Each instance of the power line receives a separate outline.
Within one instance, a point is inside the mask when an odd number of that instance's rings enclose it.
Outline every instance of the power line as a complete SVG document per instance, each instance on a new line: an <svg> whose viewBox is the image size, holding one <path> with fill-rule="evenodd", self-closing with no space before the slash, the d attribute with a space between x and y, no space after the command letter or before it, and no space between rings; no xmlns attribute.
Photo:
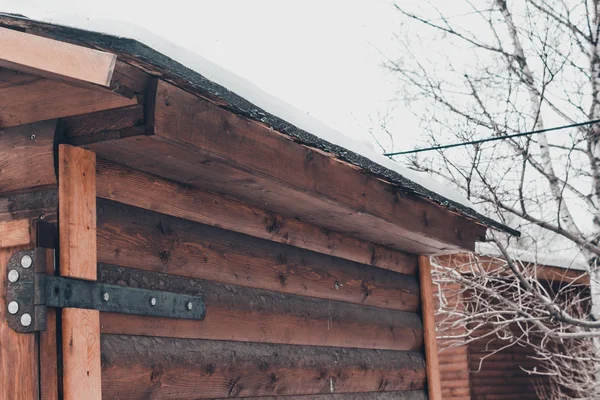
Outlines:
<svg viewBox="0 0 600 400"><path fill-rule="evenodd" d="M477 144L519 137L538 134L571 128L573 128L600 123L600 119L566 125L556 127L548 128L527 132L518 133L510 135L499 136L483 139L459 143L449 144L426 148L403 151L388 153L384 153L384 156L393 157L391 156L410 154L434 150L446 149L474 144Z"/></svg>

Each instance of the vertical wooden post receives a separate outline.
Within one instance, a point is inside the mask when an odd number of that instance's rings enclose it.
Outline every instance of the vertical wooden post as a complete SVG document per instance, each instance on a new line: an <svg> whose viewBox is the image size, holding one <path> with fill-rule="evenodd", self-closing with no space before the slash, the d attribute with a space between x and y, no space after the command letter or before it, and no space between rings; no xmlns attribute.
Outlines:
<svg viewBox="0 0 600 400"><path fill-rule="evenodd" d="M429 257L423 256L419 256L418 260L421 291L422 317L423 321L424 341L426 364L428 388L428 396L430 400L441 400L441 384L435 323L434 308L434 298L431 274L431 266Z"/></svg>
<svg viewBox="0 0 600 400"><path fill-rule="evenodd" d="M70 277L91 280L97 280L96 215L96 193L95 172L96 166L95 153L68 145L60 145L58 159L60 264L60 275ZM95 310L73 309L62 309L63 380L63 395L65 400L85 399L90 400L101 400L100 326L99 312Z"/></svg>

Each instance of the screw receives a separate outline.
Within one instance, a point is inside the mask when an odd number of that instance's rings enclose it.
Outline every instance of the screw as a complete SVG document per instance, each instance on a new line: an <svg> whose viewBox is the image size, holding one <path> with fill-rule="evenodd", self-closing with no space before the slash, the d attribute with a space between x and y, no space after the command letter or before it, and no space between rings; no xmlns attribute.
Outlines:
<svg viewBox="0 0 600 400"><path fill-rule="evenodd" d="M30 136L31 140L33 140L37 137L35 136L37 135L33 134Z"/></svg>
<svg viewBox="0 0 600 400"><path fill-rule="evenodd" d="M19 304L15 301L11 301L8 305L8 312L12 315L16 314L18 312L19 308Z"/></svg>
<svg viewBox="0 0 600 400"><path fill-rule="evenodd" d="M21 317L21 324L26 327L28 327L30 324L31 326L32 319L31 315L27 313L24 313Z"/></svg>
<svg viewBox="0 0 600 400"><path fill-rule="evenodd" d="M157 303L157 301L155 297L151 297L150 300L150 304L151 306L155 306Z"/></svg>
<svg viewBox="0 0 600 400"><path fill-rule="evenodd" d="M187 310L191 311L193 307L193 306L192 302L187 302L186 306Z"/></svg>
<svg viewBox="0 0 600 400"><path fill-rule="evenodd" d="M31 256L27 255L26 255L22 257L21 262L21 266L26 269L30 267L31 266L33 261L32 260Z"/></svg>
<svg viewBox="0 0 600 400"><path fill-rule="evenodd" d="M104 292L102 296L103 301L108 302L110 298L109 294L106 292Z"/></svg>
<svg viewBox="0 0 600 400"><path fill-rule="evenodd" d="M18 281L19 277L19 274L17 270L11 269L8 274L8 278L9 282L13 283Z"/></svg>
<svg viewBox="0 0 600 400"><path fill-rule="evenodd" d="M39 220L44 220L46 216L44 215L46 214L41 214L39 218L41 219Z"/></svg>

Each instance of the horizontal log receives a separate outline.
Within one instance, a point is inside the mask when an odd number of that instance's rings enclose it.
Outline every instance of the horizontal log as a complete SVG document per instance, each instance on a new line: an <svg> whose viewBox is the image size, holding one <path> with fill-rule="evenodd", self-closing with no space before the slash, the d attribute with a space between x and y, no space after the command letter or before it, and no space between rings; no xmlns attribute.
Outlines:
<svg viewBox="0 0 600 400"><path fill-rule="evenodd" d="M4 222L0 222L0 248L5 248L26 245L30 244L32 236L31 233L31 221L27 219L17 220Z"/></svg>
<svg viewBox="0 0 600 400"><path fill-rule="evenodd" d="M0 110L0 128L15 126L41 121L95 112L108 109L129 106L137 104L137 100L124 97L106 89L92 89L74 86L67 83L28 75L19 74L13 71L0 69L0 98L10 99Z"/></svg>
<svg viewBox="0 0 600 400"><path fill-rule="evenodd" d="M256 397L246 397L246 400L326 400L426 400L427 396L424 391L394 391L392 392L370 392L362 393L326 394L317 395L297 396L292 397L284 396ZM225 400L225 398L221 399L214 399L217 400Z"/></svg>
<svg viewBox="0 0 600 400"><path fill-rule="evenodd" d="M99 262L213 281L286 293L413 312L419 309L419 287L415 277L401 274L257 238L105 200L98 199L98 256Z"/></svg>
<svg viewBox="0 0 600 400"><path fill-rule="evenodd" d="M91 84L108 87L110 84L117 57L113 54L52 39L10 29L0 27L0 47L3 51L0 55L0 66L52 79L58 79L79 84Z"/></svg>
<svg viewBox="0 0 600 400"><path fill-rule="evenodd" d="M417 265L416 257L394 250L322 228L293 218L288 218L260 208L247 205L210 192L200 190L104 160L99 160L97 171L98 196L123 203L229 230L334 256L410 275L416 274ZM71 130L75 135L82 131L73 125ZM94 131L89 126L84 131ZM122 117L121 112L114 117ZM122 125L112 125L113 129ZM171 201L165 202L166 197Z"/></svg>
<svg viewBox="0 0 600 400"><path fill-rule="evenodd" d="M205 297L206 318L202 321L165 319L119 314L101 314L102 333L206 339L343 347L420 351L423 343L422 325L418 314L379 309L341 302L301 297L175 276L100 264L98 268L99 280L106 283L170 291Z"/></svg>
<svg viewBox="0 0 600 400"><path fill-rule="evenodd" d="M425 367L422 355L410 352L384 351L274 345L218 341L153 338L139 336L101 335L102 359L102 378L103 396L108 399L186 399L264 396L411 390L422 390L425 382Z"/></svg>
<svg viewBox="0 0 600 400"><path fill-rule="evenodd" d="M235 197L247 203L260 207L267 205L270 210L289 217L297 217L326 227L331 230L352 234L366 240L411 252L423 254L455 251L459 249L473 249L475 240L483 236L486 228L430 202L420 199L317 150L299 145L288 138L255 122L246 120L167 83L159 81L155 103L154 127L154 136L128 138L87 145L103 158L122 163L164 177Z"/></svg>
<svg viewBox="0 0 600 400"><path fill-rule="evenodd" d="M0 222L22 219L43 217L44 219L50 215L56 215L58 208L58 200L57 189L51 189L35 191L4 196L0 197Z"/></svg>

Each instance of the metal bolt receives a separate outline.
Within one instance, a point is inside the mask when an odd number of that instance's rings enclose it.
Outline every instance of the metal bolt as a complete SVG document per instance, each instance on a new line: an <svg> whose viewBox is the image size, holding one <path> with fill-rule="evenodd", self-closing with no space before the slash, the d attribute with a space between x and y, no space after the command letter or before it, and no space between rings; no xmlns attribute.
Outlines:
<svg viewBox="0 0 600 400"><path fill-rule="evenodd" d="M26 255L22 257L21 262L21 266L26 269L30 267L31 267L33 261L32 260L31 256L27 255Z"/></svg>
<svg viewBox="0 0 600 400"><path fill-rule="evenodd" d="M157 303L157 301L155 297L151 297L150 300L150 304L151 306L155 306Z"/></svg>
<svg viewBox="0 0 600 400"><path fill-rule="evenodd" d="M41 219L39 220L44 220L46 216L44 215L46 214L41 214L39 218Z"/></svg>
<svg viewBox="0 0 600 400"><path fill-rule="evenodd" d="M103 301L108 302L110 298L109 294L106 292L104 292L102 296Z"/></svg>
<svg viewBox="0 0 600 400"><path fill-rule="evenodd" d="M35 136L37 135L33 134L30 136L31 140L33 140L37 137Z"/></svg>
<svg viewBox="0 0 600 400"><path fill-rule="evenodd" d="M8 305L8 312L12 315L16 314L18 312L19 308L19 304L15 301L11 301Z"/></svg>
<svg viewBox="0 0 600 400"><path fill-rule="evenodd" d="M32 320L31 314L25 313L21 316L21 324L26 327L27 327L31 324Z"/></svg>
<svg viewBox="0 0 600 400"><path fill-rule="evenodd" d="M187 302L186 306L187 310L191 311L193 307L193 306L192 302Z"/></svg>
<svg viewBox="0 0 600 400"><path fill-rule="evenodd" d="M18 281L19 277L19 274L17 270L11 269L8 274L8 278L9 282L13 283Z"/></svg>

